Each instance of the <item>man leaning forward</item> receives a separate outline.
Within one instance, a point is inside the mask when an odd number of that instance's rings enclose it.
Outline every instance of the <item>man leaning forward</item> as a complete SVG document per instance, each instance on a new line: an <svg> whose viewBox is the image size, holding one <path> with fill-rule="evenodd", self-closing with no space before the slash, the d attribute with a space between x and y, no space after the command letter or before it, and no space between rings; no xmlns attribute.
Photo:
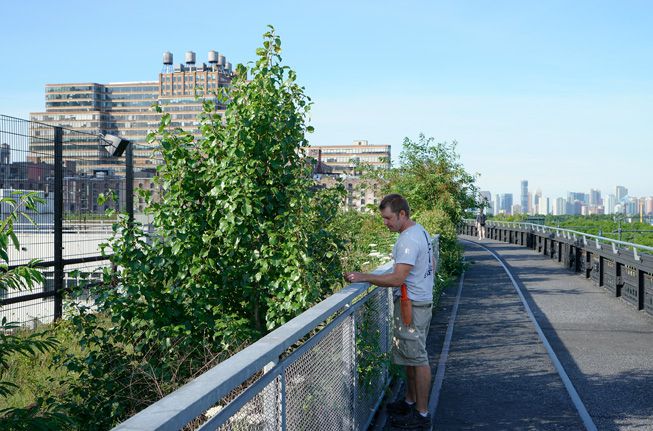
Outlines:
<svg viewBox="0 0 653 431"><path fill-rule="evenodd" d="M408 202L401 195L392 194L384 197L379 206L384 224L389 230L400 234L393 248L394 267L392 273L381 275L353 272L344 275L349 282L369 282L377 286L394 288L394 330L392 356L393 362L405 367L407 379L405 398L386 405L393 426L404 429L431 429L431 417L428 411L428 399L431 382L431 370L426 349L426 339L431 321L435 263L430 236L422 226L411 219ZM403 322L400 309L400 295L398 287L405 283L412 308L412 319L408 325Z"/></svg>

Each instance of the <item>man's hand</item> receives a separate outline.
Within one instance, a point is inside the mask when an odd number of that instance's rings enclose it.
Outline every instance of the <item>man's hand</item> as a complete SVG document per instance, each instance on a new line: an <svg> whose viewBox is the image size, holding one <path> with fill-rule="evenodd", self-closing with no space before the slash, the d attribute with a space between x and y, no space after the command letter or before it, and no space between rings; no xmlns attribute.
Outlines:
<svg viewBox="0 0 653 431"><path fill-rule="evenodd" d="M366 277L369 274L358 272L350 272L345 274L345 278L348 282L355 283L368 281Z"/></svg>
<svg viewBox="0 0 653 431"><path fill-rule="evenodd" d="M393 272L389 274L381 274L377 275L368 273L356 272L351 272L345 273L344 277L349 283L367 282L382 287L397 287L403 284L413 267L412 265L399 263L401 264L395 264Z"/></svg>

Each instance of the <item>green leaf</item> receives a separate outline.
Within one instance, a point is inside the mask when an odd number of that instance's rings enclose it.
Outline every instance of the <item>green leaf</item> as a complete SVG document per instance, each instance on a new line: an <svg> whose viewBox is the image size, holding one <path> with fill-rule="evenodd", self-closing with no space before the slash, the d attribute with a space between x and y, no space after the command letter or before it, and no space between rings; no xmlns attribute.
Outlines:
<svg viewBox="0 0 653 431"><path fill-rule="evenodd" d="M16 250L20 250L20 244L18 239L13 230L12 230L8 232L8 233Z"/></svg>

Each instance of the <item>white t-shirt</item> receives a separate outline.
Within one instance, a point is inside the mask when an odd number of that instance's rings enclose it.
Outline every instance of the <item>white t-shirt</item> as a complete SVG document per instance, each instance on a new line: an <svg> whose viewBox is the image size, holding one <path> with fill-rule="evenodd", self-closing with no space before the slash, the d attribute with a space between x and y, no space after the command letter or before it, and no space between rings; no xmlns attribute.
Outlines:
<svg viewBox="0 0 653 431"><path fill-rule="evenodd" d="M413 266L405 281L407 287L409 300L418 301L432 301L433 296L434 276L432 246L430 236L420 224L415 224L401 233L395 244L392 252L395 264L407 264Z"/></svg>

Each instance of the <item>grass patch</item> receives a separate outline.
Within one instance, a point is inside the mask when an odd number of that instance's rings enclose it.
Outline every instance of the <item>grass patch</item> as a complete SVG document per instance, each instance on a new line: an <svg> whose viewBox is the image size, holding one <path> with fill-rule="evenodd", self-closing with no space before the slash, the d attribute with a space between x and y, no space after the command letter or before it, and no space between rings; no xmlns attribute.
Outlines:
<svg viewBox="0 0 653 431"><path fill-rule="evenodd" d="M45 353L38 352L28 357L17 353L10 355L8 359L9 367L2 375L2 379L18 386L9 397L0 397L0 410L11 407L18 408L24 408L35 404L39 398L47 394L58 395L64 395L67 389L59 384L69 372L65 369L54 365L56 356L63 352L81 357L82 349L79 344L79 337L75 335L70 326L65 320L51 324L43 325L36 330L21 330L16 335L26 337L31 334L40 333L55 336L59 343L58 347L52 351Z"/></svg>

